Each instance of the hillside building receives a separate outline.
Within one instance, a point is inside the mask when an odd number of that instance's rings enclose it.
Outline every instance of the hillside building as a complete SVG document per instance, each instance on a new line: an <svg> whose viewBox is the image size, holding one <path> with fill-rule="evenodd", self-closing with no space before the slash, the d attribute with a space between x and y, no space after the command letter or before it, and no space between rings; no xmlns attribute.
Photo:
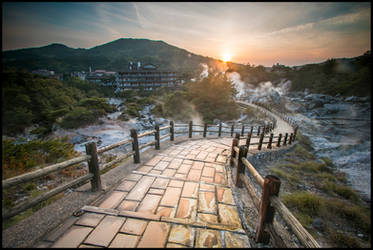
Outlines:
<svg viewBox="0 0 373 250"><path fill-rule="evenodd" d="M162 70L158 70L156 65L151 64L147 64L142 67L140 62L136 63L130 62L128 66L128 71L118 72L118 86L117 86L119 90L140 89L150 91L162 87L174 88L178 86L180 82L177 77L177 73L172 71Z"/></svg>

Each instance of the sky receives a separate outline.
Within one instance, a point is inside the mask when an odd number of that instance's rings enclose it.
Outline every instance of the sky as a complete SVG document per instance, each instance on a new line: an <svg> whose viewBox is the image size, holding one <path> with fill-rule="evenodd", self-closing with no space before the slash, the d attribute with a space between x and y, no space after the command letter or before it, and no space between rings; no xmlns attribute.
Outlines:
<svg viewBox="0 0 373 250"><path fill-rule="evenodd" d="M143 38L163 41L196 54L245 64L271 66L276 63L292 66L321 62L331 58L356 57L371 49L371 2L200 2L32 2L2 2L2 51L8 50L44 46L53 43L61 43L73 48L91 48L121 38Z"/></svg>

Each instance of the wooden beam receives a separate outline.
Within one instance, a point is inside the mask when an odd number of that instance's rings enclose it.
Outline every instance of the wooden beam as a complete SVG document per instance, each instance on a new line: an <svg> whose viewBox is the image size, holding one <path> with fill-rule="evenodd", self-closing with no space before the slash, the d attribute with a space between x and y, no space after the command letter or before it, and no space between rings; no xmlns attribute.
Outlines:
<svg viewBox="0 0 373 250"><path fill-rule="evenodd" d="M288 209L281 201L278 196L271 196L270 199L271 205L274 207L284 220L291 228L294 233L304 246L310 248L320 248L320 246L316 240L308 232L294 216Z"/></svg>
<svg viewBox="0 0 373 250"><path fill-rule="evenodd" d="M273 224L273 221L275 210L274 208L270 206L270 199L269 201L270 196L277 196L279 192L281 182L280 179L275 176L271 175L267 175L264 179L264 185L262 191L261 204L259 212L259 221L256 232L255 240L256 242L269 243L270 237L269 233L265 231L266 227L266 224Z"/></svg>

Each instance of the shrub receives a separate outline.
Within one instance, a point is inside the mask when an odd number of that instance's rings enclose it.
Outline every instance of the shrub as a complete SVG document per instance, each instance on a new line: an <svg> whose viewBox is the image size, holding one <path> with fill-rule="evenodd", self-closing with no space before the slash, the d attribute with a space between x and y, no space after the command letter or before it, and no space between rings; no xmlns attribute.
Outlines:
<svg viewBox="0 0 373 250"><path fill-rule="evenodd" d="M97 121L99 117L95 116L94 112L87 109L88 108L80 107L76 107L66 115L63 119L61 123L61 127L69 129L76 128L77 128L91 124Z"/></svg>

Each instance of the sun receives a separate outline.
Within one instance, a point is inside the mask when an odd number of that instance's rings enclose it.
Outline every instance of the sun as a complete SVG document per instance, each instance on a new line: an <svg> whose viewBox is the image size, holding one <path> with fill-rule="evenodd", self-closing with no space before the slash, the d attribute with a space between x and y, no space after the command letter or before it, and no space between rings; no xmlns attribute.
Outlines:
<svg viewBox="0 0 373 250"><path fill-rule="evenodd" d="M231 54L229 53L225 53L222 58L223 61L226 62L230 61L231 59Z"/></svg>

